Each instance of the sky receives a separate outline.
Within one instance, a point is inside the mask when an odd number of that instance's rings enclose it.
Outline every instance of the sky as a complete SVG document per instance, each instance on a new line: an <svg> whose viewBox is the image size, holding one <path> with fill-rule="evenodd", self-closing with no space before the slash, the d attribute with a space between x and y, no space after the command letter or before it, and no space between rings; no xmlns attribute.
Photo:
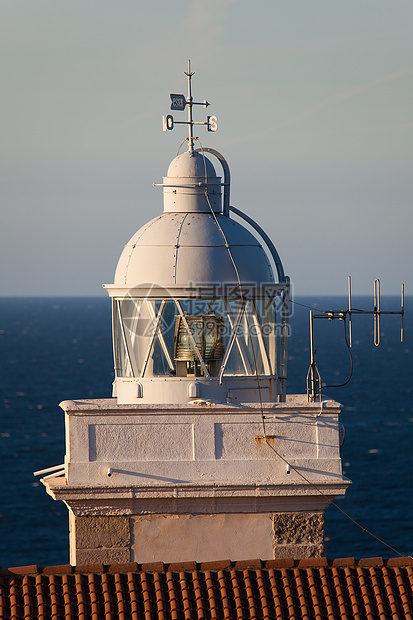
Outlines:
<svg viewBox="0 0 413 620"><path fill-rule="evenodd" d="M169 113L170 93L185 93L187 61L192 59L194 99L211 101L208 113L218 116L218 132L197 131L202 144L221 151L231 168L231 203L255 219L273 240L297 295L346 295L348 274L352 276L354 294L372 295L374 278L380 278L382 294L398 295L403 281L408 295L413 292L413 117L413 3L409 0L195 0L81 0L3 0L0 5L3 107L0 296L106 295L101 284L113 282L115 267L125 244L142 225L162 212L162 190L152 185L161 181L186 134L183 126L164 133L160 117ZM204 120L205 109L196 109L197 120Z"/></svg>

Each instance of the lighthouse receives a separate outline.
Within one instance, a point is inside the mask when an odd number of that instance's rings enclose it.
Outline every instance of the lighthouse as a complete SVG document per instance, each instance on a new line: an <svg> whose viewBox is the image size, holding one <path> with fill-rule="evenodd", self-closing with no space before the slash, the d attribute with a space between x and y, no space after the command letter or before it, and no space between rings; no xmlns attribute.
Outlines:
<svg viewBox="0 0 413 620"><path fill-rule="evenodd" d="M171 113L162 120L165 132L185 124L189 133L156 190L163 193L163 214L154 207L153 218L133 235L120 254L113 283L104 285L112 301L114 369L113 397L109 399L83 399L61 402L66 418L66 454L64 468L42 479L49 494L67 504L70 518L70 560L72 564L124 562L168 562L287 557L318 557L324 554L324 512L331 499L344 493L350 482L342 474L340 455L339 403L328 399L308 403L307 395L290 395L287 390L287 347L289 331L290 282L274 244L262 228L247 214L230 204L231 172L225 157L213 148L203 147L195 132L202 126L209 131L217 130L217 117L208 115L205 121L195 121L195 111L210 104L192 99L192 71L188 65L187 95L171 94Z"/></svg>

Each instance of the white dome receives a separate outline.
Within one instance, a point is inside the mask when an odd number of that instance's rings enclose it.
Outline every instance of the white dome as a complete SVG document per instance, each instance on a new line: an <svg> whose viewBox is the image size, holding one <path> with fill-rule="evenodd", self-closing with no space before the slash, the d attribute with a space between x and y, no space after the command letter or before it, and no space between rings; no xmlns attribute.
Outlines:
<svg viewBox="0 0 413 620"><path fill-rule="evenodd" d="M174 159L169 166L167 174L167 177L177 178L198 177L217 178L216 172L214 167L210 160L205 156L198 152L192 152L186 151Z"/></svg>
<svg viewBox="0 0 413 620"><path fill-rule="evenodd" d="M167 176L163 178L164 211L172 213L185 213L192 212L205 213L218 212L222 211L221 198L221 177L217 176L214 166L206 156L198 152L191 152L187 151L176 157L169 166Z"/></svg>
<svg viewBox="0 0 413 620"><path fill-rule="evenodd" d="M220 214L191 212L187 213L165 213L146 224L134 235L124 249L117 266L114 285L131 288L149 283L165 287L186 287L190 284L238 284L238 277L242 283L265 283L274 282L272 268L265 252L255 237L246 229L234 220ZM237 275L231 256L238 271Z"/></svg>

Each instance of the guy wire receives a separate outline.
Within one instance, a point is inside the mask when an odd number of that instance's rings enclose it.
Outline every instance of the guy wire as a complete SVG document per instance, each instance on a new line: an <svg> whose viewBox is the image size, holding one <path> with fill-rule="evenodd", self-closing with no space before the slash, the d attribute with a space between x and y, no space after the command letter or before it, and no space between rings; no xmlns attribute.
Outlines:
<svg viewBox="0 0 413 620"><path fill-rule="evenodd" d="M255 375L257 382L261 419L264 439L269 448L287 465L303 479L307 484L313 488L323 497L328 501L328 505L332 505L365 533L384 545L400 556L405 557L402 553L381 539L371 532L352 517L333 500L326 495L318 486L313 483L283 456L271 444L266 433L265 416L264 414L260 380L259 379L256 356L253 341L251 338L251 348L253 356ZM216 224L220 231L223 238L231 261L234 267L238 283L239 290L242 301L246 302L242 290L242 286L238 270L225 234L220 225L209 199L207 187L205 189L205 196ZM351 361L351 373L349 379L342 385L346 385L350 381L353 369L353 364L346 333L345 331L345 340L350 353ZM196 138L200 145L205 167L205 182L207 185L207 174L205 157L203 148L198 138ZM297 304L307 308L314 309L309 306L296 302ZM326 387L339 387L337 386L323 386ZM412 559L412 556L406 556Z"/></svg>
<svg viewBox="0 0 413 620"><path fill-rule="evenodd" d="M305 476L293 465L290 463L271 445L266 436L265 435L266 442L270 449L274 451L277 456L283 461L305 481L309 485L313 488L323 497L328 501L329 505L332 505L336 508L365 533L369 534L372 537L402 557L406 557L402 553L381 539L371 532L352 517L344 510L333 500L328 497L318 486L313 483ZM412 559L411 556L406 556Z"/></svg>

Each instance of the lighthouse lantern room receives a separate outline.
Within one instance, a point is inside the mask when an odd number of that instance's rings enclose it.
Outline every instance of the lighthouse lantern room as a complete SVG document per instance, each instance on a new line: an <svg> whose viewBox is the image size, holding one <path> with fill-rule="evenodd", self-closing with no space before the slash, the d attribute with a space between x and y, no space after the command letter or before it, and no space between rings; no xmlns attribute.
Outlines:
<svg viewBox="0 0 413 620"><path fill-rule="evenodd" d="M193 109L210 104L193 100L191 86L193 73L188 65L188 95L171 94L171 109L188 112L188 120L175 120L171 114L163 119L166 132L181 124L188 125L187 150L175 156L162 183L165 211L143 226L125 246L118 263L113 284L104 285L112 300L115 373L112 398L71 400L60 403L66 418L66 453L64 466L49 469L42 481L52 498L64 500L69 509L71 563L158 562L265 559L281 557L311 557L324 555L324 511L335 496L344 494L350 481L341 474L339 404L326 398L309 403L306 394L287 394L287 347L290 285L277 252L266 232L246 214L230 205L230 168L222 155L214 149L202 147L193 130L203 124L209 132L217 129L217 117L208 115L205 122L194 121Z"/></svg>
<svg viewBox="0 0 413 620"><path fill-rule="evenodd" d="M113 323L115 371L114 393L119 403L186 403L196 398L213 399L222 402L274 402L286 400L286 362L289 297L289 279L285 275L277 251L266 235L252 219L230 206L230 168L221 154L210 148L193 148L200 141L193 134L194 125L204 124L210 129L217 126L216 117L207 117L206 123L195 123L192 117L194 103L191 93L192 73L188 69L188 120L179 123L189 126L188 149L173 160L163 181L164 213L143 226L125 246L116 269L114 284L105 286L113 301ZM255 234L231 217L231 212L248 222ZM223 179L217 175L211 155L223 169ZM169 130L177 123L170 115L164 125Z"/></svg>

